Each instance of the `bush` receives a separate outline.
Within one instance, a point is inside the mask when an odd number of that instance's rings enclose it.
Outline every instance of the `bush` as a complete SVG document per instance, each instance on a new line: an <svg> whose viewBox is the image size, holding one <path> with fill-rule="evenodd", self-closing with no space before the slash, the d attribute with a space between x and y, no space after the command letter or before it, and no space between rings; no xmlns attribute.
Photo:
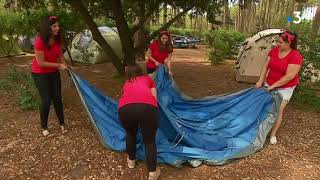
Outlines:
<svg viewBox="0 0 320 180"><path fill-rule="evenodd" d="M18 14L8 13L0 13L0 56L5 56L14 55L19 53L19 49L17 46L17 38L18 38L17 34L21 34L23 31L19 28L21 25L21 14L17 13Z"/></svg>
<svg viewBox="0 0 320 180"><path fill-rule="evenodd" d="M307 111L320 112L320 101L319 92L317 95L317 90L313 89L308 86L304 86L302 85L297 87L293 96L293 102L295 106L305 111Z"/></svg>
<svg viewBox="0 0 320 180"><path fill-rule="evenodd" d="M21 109L26 110L33 110L38 109L39 105L39 99L37 93L36 87L35 87L30 73L25 73L27 72L17 70L15 67L10 67L10 68L4 77L4 78L0 79L0 91L2 91L6 93L11 94L15 97L16 102L20 107Z"/></svg>
<svg viewBox="0 0 320 180"><path fill-rule="evenodd" d="M304 60L302 68L302 72L300 76L301 81L301 85L297 87L297 88L293 97L293 103L298 107L304 110L320 112L320 98L319 93L320 85L320 81L316 82L311 82L311 78L319 78L319 74L316 74L314 69L310 68L311 66L316 69L320 70L320 37L315 37L317 36L312 35L311 28L311 22L305 21L299 24L295 24L289 29L297 33L300 40L299 45L299 49L303 56Z"/></svg>
<svg viewBox="0 0 320 180"><path fill-rule="evenodd" d="M306 83L310 82L311 78L314 77L318 77L319 75L314 73L316 72L309 67L312 66L313 68L320 69L320 37L316 37L312 35L311 28L311 22L304 22L297 25L292 25L291 30L297 33L300 40L299 46L299 50L300 50L304 58L303 66L302 68L304 73L301 73L301 82Z"/></svg>
<svg viewBox="0 0 320 180"><path fill-rule="evenodd" d="M212 64L217 64L221 63L224 59L229 58L235 53L234 48L243 41L244 41L247 36L247 35L237 31L220 29L218 30L211 31L207 33L206 34L206 42L210 48L210 52L209 59L210 60Z"/></svg>

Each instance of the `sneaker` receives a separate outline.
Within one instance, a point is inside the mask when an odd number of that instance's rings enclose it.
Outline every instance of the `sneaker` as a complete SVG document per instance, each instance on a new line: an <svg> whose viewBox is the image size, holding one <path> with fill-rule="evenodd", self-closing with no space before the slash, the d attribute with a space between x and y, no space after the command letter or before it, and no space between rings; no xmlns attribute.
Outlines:
<svg viewBox="0 0 320 180"><path fill-rule="evenodd" d="M156 180L160 175L160 169L157 168L156 171L152 172L149 172L149 175L148 180Z"/></svg>
<svg viewBox="0 0 320 180"><path fill-rule="evenodd" d="M47 130L43 130L43 132L42 132L44 136L48 136L49 135L49 131Z"/></svg>
<svg viewBox="0 0 320 180"><path fill-rule="evenodd" d="M275 145L277 142L276 136L271 136L270 139L270 144Z"/></svg>
<svg viewBox="0 0 320 180"><path fill-rule="evenodd" d="M61 125L60 128L63 134L65 131L65 129L63 125Z"/></svg>
<svg viewBox="0 0 320 180"><path fill-rule="evenodd" d="M135 160L130 160L128 156L127 158L127 163L129 168L131 169L135 168Z"/></svg>

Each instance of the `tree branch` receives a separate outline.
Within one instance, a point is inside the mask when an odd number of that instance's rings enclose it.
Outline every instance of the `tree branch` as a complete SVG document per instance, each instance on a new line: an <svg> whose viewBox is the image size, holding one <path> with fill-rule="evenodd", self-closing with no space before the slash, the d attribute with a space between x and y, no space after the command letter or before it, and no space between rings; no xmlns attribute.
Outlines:
<svg viewBox="0 0 320 180"><path fill-rule="evenodd" d="M151 40L159 34L162 30L166 30L167 29L176 21L184 15L190 10L193 8L191 7L189 7L183 10L183 11L179 13L173 18L165 24L160 28L152 33L150 37L148 37L147 42L151 41Z"/></svg>

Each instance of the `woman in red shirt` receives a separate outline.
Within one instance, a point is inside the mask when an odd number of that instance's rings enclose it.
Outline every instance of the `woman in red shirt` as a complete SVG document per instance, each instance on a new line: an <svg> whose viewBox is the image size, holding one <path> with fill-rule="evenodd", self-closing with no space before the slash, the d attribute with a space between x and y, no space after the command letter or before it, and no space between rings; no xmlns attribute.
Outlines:
<svg viewBox="0 0 320 180"><path fill-rule="evenodd" d="M40 34L37 38L35 42L34 48L35 52L35 57L32 63L32 76L41 98L40 112L41 126L43 130L43 135L46 136L49 134L48 127L48 116L50 108L51 101L53 101L54 108L57 116L59 120L61 130L64 131L64 117L62 100L61 93L61 82L60 75L58 69L62 69L64 70L68 68L66 63L63 57L62 49L61 34L57 16L49 16L44 19L40 29Z"/></svg>
<svg viewBox="0 0 320 180"><path fill-rule="evenodd" d="M269 91L276 90L282 97L282 102L280 106L279 113L276 123L271 132L270 141L271 144L277 144L276 133L279 128L280 127L284 112L284 110L290 99L293 94L295 88L299 83L299 76L298 74L302 66L303 58L299 51L297 49L297 45L298 39L296 34L290 31L287 31L281 34L278 42L278 46L274 48L269 52L267 60L262 70L259 81L256 83L256 87L259 88L263 86L264 83L267 86Z"/></svg>
<svg viewBox="0 0 320 180"><path fill-rule="evenodd" d="M128 155L127 162L129 168L134 168L135 164L136 146L136 134L139 126L142 131L143 140L145 145L145 152L146 160L149 172L149 179L156 179L160 175L160 171L156 168L157 160L157 151L155 142L156 132L158 127L159 119L159 113L158 111L156 87L155 83L148 75L144 75L141 68L137 65L136 65L126 67L126 71L128 78L123 87L123 92L121 97L119 101L119 118L123 127L126 131L126 151Z"/></svg>
<svg viewBox="0 0 320 180"><path fill-rule="evenodd" d="M169 71L169 73L171 76L173 75L171 69L171 59L173 50L172 45L170 33L167 31L161 31L158 40L155 40L151 43L147 52L147 57L149 58L146 65L147 67L147 73L149 74L154 72L160 64L162 64L166 63L168 67Z"/></svg>

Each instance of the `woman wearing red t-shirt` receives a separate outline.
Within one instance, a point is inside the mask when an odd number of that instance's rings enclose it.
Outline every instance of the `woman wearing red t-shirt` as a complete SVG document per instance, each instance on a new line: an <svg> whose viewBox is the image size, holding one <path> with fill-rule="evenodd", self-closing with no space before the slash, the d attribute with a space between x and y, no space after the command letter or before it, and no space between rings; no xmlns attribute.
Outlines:
<svg viewBox="0 0 320 180"><path fill-rule="evenodd" d="M119 101L119 118L123 127L126 131L126 151L128 155L127 159L128 167L133 169L135 165L136 145L136 134L139 126L141 130L145 147L145 153L147 165L149 172L149 179L156 179L160 175L160 171L156 168L157 160L157 151L155 142L156 132L158 127L159 119L159 113L158 111L156 87L155 83L148 75L144 75L141 68L137 65L135 65L126 67L126 71L128 78L123 87L123 92L121 97Z"/></svg>
<svg viewBox="0 0 320 180"><path fill-rule="evenodd" d="M35 52L35 57L32 63L32 76L41 98L40 112L41 126L43 130L43 135L46 136L49 134L48 127L48 116L50 108L51 101L53 101L54 108L56 113L59 120L61 130L64 131L64 117L62 100L61 93L61 82L60 75L58 69L62 69L64 70L68 68L66 63L63 57L62 50L62 46L60 29L57 16L50 16L45 18L41 26L40 30L40 34L37 38L35 42L34 48Z"/></svg>
<svg viewBox="0 0 320 180"><path fill-rule="evenodd" d="M298 40L297 35L290 31L287 31L281 34L278 42L278 46L274 48L270 51L268 55L268 59L263 68L260 77L259 81L256 83L256 87L259 88L263 86L264 83L267 86L269 91L276 90L282 97L282 101L280 106L279 113L276 123L271 132L270 141L271 144L277 144L276 133L281 124L282 119L284 112L284 110L290 99L293 94L295 88L299 83L299 76L298 74L302 66L303 58L299 51L297 49L297 44Z"/></svg>
<svg viewBox="0 0 320 180"><path fill-rule="evenodd" d="M147 57L149 58L147 62L147 73L149 74L154 72L160 64L162 64L166 63L168 67L169 71L169 73L171 76L173 75L171 69L171 58L173 50L172 45L170 33L167 31L161 31L158 40L155 40L151 43L147 52Z"/></svg>

